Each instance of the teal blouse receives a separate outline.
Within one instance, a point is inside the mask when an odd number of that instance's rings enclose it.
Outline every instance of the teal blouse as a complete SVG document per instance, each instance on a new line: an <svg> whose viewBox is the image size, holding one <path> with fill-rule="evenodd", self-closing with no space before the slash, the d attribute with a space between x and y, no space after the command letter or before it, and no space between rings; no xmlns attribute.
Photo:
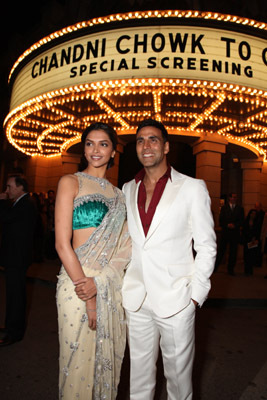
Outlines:
<svg viewBox="0 0 267 400"><path fill-rule="evenodd" d="M76 207L73 211L73 230L82 229L92 227L98 227L101 223L108 210L108 206L101 201L95 201L91 201L85 202Z"/></svg>

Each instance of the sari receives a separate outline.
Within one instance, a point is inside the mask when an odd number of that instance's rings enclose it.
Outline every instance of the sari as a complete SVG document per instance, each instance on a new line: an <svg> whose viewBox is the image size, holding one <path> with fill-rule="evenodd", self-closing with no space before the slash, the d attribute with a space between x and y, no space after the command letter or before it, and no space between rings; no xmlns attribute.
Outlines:
<svg viewBox="0 0 267 400"><path fill-rule="evenodd" d="M93 277L97 288L96 306L97 314L97 327L95 332L88 327L88 318L86 312L86 303L78 298L75 292L75 287L62 265L58 278L57 291L58 322L59 326L60 358L59 389L60 398L65 400L76 399L112 400L116 398L126 340L126 325L122 302L121 289L124 272L130 259L131 251L130 240L126 220L126 212L124 196L119 189L113 187L114 198L107 198L108 211L100 224L86 242L75 251L86 276ZM102 196L105 192L104 180L91 177L92 183L96 185L95 189L100 192L101 188L97 186L99 182L102 187ZM84 183L80 187L84 186L85 173L77 173L79 181ZM99 198L99 192L95 195Z"/></svg>

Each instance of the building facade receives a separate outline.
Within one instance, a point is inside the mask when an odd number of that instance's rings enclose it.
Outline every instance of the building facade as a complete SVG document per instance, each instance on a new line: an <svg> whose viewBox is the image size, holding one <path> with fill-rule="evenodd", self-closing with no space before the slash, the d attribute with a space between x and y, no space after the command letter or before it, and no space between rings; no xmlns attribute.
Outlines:
<svg viewBox="0 0 267 400"><path fill-rule="evenodd" d="M109 172L108 178L116 185L120 186L127 180L131 179L139 167L135 157L134 136L137 125L144 118L160 119L169 131L171 144L170 163L183 172L205 180L211 196L213 213L217 225L222 197L233 191L238 194L246 212L259 200L267 210L267 41L267 25L241 17L197 11L168 10L164 11L148 11L111 15L69 26L44 38L24 52L14 65L10 74L12 93L9 113L6 118L4 126L8 141L25 156L20 162L29 181L31 190L37 192L55 189L60 176L78 171L82 149L79 143L82 132L90 123L98 121L109 123L116 129L120 139L114 167ZM9 173L2 170L2 179Z"/></svg>

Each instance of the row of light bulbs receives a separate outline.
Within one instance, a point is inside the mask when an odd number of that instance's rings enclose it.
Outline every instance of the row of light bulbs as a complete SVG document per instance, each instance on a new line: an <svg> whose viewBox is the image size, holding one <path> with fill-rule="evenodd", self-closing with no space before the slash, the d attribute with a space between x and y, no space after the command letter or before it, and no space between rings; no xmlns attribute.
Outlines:
<svg viewBox="0 0 267 400"><path fill-rule="evenodd" d="M208 118L211 113L216 110L225 99L226 97L225 93L219 93L218 97L217 97L216 101L213 102L210 107L207 108L202 114L198 116L195 122L190 125L189 130L193 130L192 131L203 121Z"/></svg>
<svg viewBox="0 0 267 400"><path fill-rule="evenodd" d="M121 95L121 90L113 91L113 86L120 88L130 86L129 90L125 93L135 95L136 93L143 94L150 94L152 83L158 86L166 85L161 90L160 94L194 95L208 97L216 96L216 90L213 90L213 82L202 81L182 80L177 79L175 82L171 79L156 79L152 82L152 78L145 80L135 80L136 89L133 91L131 87L133 83L131 79L118 81L101 82L70 87L46 93L29 100L11 111L7 117L6 121L14 115L19 114L25 118L34 111L35 114L42 110L66 103L79 101L85 99L94 99L92 91L107 89L102 92L103 97L110 96L116 96ZM228 100L232 100L242 102L259 105L266 107L267 102L265 99L267 96L267 92L258 89L252 96L250 92L250 88L229 84L219 84L218 89L221 85L221 90L227 91ZM230 92L238 88L239 94L233 96ZM139 89L143 84L149 85L148 87ZM45 101L45 108L41 102ZM198 86L198 90L193 90ZM81 92L87 92L81 94Z"/></svg>
<svg viewBox="0 0 267 400"><path fill-rule="evenodd" d="M120 126L118 130L121 135L126 130L134 130L135 126L130 126L127 120L134 116L139 119L151 116L151 111L138 113L134 111L120 114L105 101L103 97L116 97L121 96L121 90L125 95L144 94L153 94L154 114L159 115L161 111L162 94L168 95L201 96L214 98L211 106L200 115L192 113L183 113L184 118L196 118L189 128L190 134L206 119L217 121L218 116L211 114L223 103L226 97L229 101L249 103L251 109L256 107L267 108L266 92L256 90L256 94L248 88L213 82L187 80L155 79L149 79L142 79L101 82L71 87L47 93L26 102L10 112L5 121L6 130L8 139L15 147L27 154L35 154L39 151L42 155L47 156L58 154L72 143L72 137L61 144L62 140L55 140L55 131L62 135L74 135L73 142L79 140L79 133L85 124L100 118L95 115L87 116L80 121L74 116L75 102L90 99L96 103L105 114L105 121L115 120ZM218 134L227 135L232 128L241 132L236 122L224 116L223 123L229 125L220 130ZM261 110L246 120L244 126L250 127L253 121L257 120L266 121L267 111ZM71 106L70 112L57 108L67 103ZM31 132L30 127L42 132L38 137L37 142L38 150L36 146L36 133ZM170 118L174 116L179 117L179 112L169 113L164 116ZM51 120L45 122L37 119L46 115ZM262 126L254 124L255 130L260 131ZM261 152L261 146L251 143ZM73 127L77 131L73 134ZM197 134L203 131L198 129ZM230 88L235 92L231 93ZM115 92L112 87L116 87Z"/></svg>

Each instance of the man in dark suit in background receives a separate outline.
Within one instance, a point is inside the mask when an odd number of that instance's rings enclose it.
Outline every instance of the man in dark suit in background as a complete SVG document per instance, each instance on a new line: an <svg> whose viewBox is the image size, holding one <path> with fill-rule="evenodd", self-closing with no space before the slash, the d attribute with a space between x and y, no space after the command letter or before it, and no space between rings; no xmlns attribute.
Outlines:
<svg viewBox="0 0 267 400"><path fill-rule="evenodd" d="M259 231L260 232L261 232L264 218L265 214L265 211L263 210L261 202L256 202L254 208L256 209L257 213L257 223ZM262 266L263 256L262 245L262 241L260 237L260 240L256 250L257 255L256 253L255 265L256 267L260 267Z"/></svg>
<svg viewBox="0 0 267 400"><path fill-rule="evenodd" d="M22 176L17 175L13 175L8 178L6 191L0 194L0 217L2 233L0 252L0 265L4 267L5 271L6 285L6 305L5 328L1 328L0 335L0 347L8 345L23 339L26 325L26 271L32 261L33 241L34 230L37 212L36 207L29 194L27 182Z"/></svg>
<svg viewBox="0 0 267 400"><path fill-rule="evenodd" d="M222 206L220 213L219 219L219 223L222 229L218 248L216 261L215 266L215 272L222 261L228 245L229 245L228 267L228 274L235 276L234 269L236 262L238 245L240 240L240 231L244 221L244 208L237 204L237 193L229 193L228 200L225 205Z"/></svg>

